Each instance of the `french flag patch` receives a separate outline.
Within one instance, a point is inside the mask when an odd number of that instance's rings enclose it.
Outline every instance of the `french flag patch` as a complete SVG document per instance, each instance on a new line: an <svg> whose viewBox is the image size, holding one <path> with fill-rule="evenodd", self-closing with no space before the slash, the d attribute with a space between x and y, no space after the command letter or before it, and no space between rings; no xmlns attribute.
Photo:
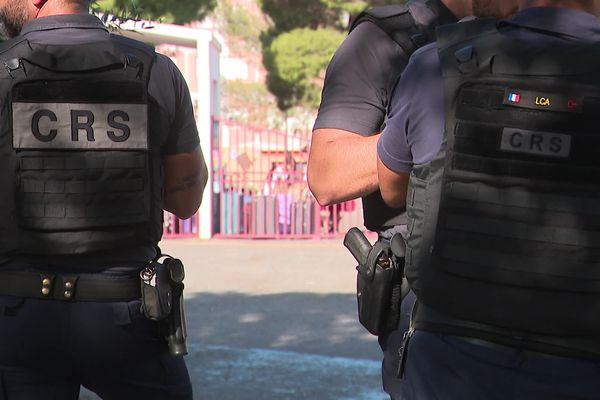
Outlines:
<svg viewBox="0 0 600 400"><path fill-rule="evenodd" d="M514 103L519 103L521 99L521 97L519 93L515 93L513 92L508 94L508 101Z"/></svg>

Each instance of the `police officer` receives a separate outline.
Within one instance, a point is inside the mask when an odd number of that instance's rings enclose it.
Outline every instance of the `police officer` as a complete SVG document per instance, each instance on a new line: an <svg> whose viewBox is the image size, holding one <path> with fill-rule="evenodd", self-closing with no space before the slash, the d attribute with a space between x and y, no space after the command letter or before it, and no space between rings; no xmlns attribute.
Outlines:
<svg viewBox="0 0 600 400"><path fill-rule="evenodd" d="M406 275L417 297L416 311L401 354L402 394L406 399L597 399L600 392L600 327L596 316L600 305L596 276L598 263L597 185L598 165L596 124L600 89L598 74L600 28L592 1L521 1L516 17L506 20L477 20L437 29L438 43L422 47L414 55L401 78L391 104L388 123L378 143L379 186L384 199L391 207L407 207L410 230L407 240ZM488 14L490 7L502 12L505 2L473 1L474 13Z"/></svg>
<svg viewBox="0 0 600 400"><path fill-rule="evenodd" d="M2 108L0 130L0 340L0 397L11 400L77 399L81 384L105 399L192 399L190 379L182 357L170 355L158 323L145 318L140 312L140 270L158 256L156 246L161 237L163 209L187 219L198 209L208 173L199 145L190 94L182 76L173 63L144 44L110 34L97 17L88 14L89 0L4 0L0 2L0 16L7 34L13 38L0 46L0 103Z"/></svg>
<svg viewBox="0 0 600 400"><path fill-rule="evenodd" d="M432 38L435 26L454 22L461 18L472 14L471 0L411 0L406 4L380 7L366 18L361 18L353 24L354 28L336 52L327 69L321 103L313 132L308 168L308 182L313 195L322 206L362 197L365 227L379 234L379 240L388 241L396 233L406 230L406 217L402 210L397 210L386 206L379 194L376 165L376 144L386 113L392 91L412 52ZM399 329L390 333L378 336L384 354L382 373L384 390L394 398L399 390L399 381L396 377L398 366L398 351L403 335L407 328L414 295L410 293L403 301ZM514 0L505 2L514 6Z"/></svg>

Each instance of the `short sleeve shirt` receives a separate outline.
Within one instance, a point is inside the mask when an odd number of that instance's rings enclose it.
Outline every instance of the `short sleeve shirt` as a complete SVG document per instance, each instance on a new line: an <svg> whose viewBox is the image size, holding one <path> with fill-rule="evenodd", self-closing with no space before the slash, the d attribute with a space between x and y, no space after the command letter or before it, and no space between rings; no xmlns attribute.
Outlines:
<svg viewBox="0 0 600 400"><path fill-rule="evenodd" d="M361 23L352 31L337 50L327 68L321 102L317 118L313 129L322 129L326 128L341 129L367 137L381 131L392 90L408 61L408 57L399 45L395 42L382 30L373 23ZM455 21L454 17L441 1L430 1L414 0L409 2L408 6L420 25L429 27Z"/></svg>
<svg viewBox="0 0 600 400"><path fill-rule="evenodd" d="M362 23L356 27L338 49L327 68L321 102L314 129L329 128L341 129L365 136L369 136L380 131L385 115L390 92L408 60L401 48L384 32L373 23Z"/></svg>
<svg viewBox="0 0 600 400"><path fill-rule="evenodd" d="M444 135L445 121L443 83L441 67L435 42L415 52L402 76L392 97L387 123L378 143L378 154L382 162L393 171L409 173L413 166L428 162L439 152ZM596 41L600 40L600 25L596 17L586 12L565 8L543 7L533 7L520 11L501 32L511 36L516 40L531 41L535 43L563 43L570 40L581 40Z"/></svg>
<svg viewBox="0 0 600 400"><path fill-rule="evenodd" d="M380 132L385 119L387 109L393 88L408 61L408 57L399 45L395 42L381 29L372 23L360 23L349 35L336 52L327 68L322 96L322 100L313 129L339 129L365 136L370 136ZM382 231L402 222L399 210L389 208L384 203L378 191L363 198L365 226L372 230ZM441 1L431 1L413 0L408 3L411 12L423 27L433 27L440 23L454 22L455 18Z"/></svg>

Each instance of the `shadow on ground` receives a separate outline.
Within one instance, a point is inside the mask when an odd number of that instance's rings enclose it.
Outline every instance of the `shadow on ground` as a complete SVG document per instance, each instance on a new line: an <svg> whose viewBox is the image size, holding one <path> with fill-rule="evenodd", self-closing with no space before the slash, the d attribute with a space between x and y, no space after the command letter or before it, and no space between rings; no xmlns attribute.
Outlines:
<svg viewBox="0 0 600 400"><path fill-rule="evenodd" d="M358 323L356 315L356 301L354 295L340 294L291 293L262 295L251 295L236 293L200 294L186 300L186 313L188 317L188 335L192 342L207 345L221 345L248 348L259 348L291 351L329 356L377 360L380 356L375 338L367 333Z"/></svg>
<svg viewBox="0 0 600 400"><path fill-rule="evenodd" d="M231 292L227 293L195 293L187 296L185 305L188 322L188 345L190 354L186 358L194 388L195 399L216 400L302 400L306 399L327 400L378 400L386 398L381 390L380 371L381 354L375 338L367 333L357 322L355 296L351 294L286 293L253 295ZM96 399L88 393L83 393L81 399Z"/></svg>

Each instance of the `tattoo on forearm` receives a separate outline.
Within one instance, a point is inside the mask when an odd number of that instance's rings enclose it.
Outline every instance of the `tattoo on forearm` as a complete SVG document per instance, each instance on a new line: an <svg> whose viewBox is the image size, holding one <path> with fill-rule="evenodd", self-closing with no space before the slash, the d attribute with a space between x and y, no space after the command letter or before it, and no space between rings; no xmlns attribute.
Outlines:
<svg viewBox="0 0 600 400"><path fill-rule="evenodd" d="M186 176L180 179L172 185L168 187L166 187L164 191L166 196L172 195L178 193L187 191L191 189L197 185L200 181L200 174L195 174L193 175Z"/></svg>

